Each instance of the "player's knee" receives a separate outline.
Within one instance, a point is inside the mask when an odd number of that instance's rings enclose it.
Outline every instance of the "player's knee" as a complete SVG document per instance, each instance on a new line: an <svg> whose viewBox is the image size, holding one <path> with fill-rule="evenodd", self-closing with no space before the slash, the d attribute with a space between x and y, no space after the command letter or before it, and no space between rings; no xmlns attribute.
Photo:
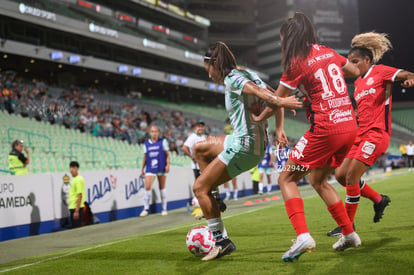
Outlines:
<svg viewBox="0 0 414 275"><path fill-rule="evenodd" d="M338 168L335 172L335 177L338 182L342 185L345 186L346 182L346 175L345 171L343 171L339 169Z"/></svg>
<svg viewBox="0 0 414 275"><path fill-rule="evenodd" d="M355 173L351 170L349 170L346 174L345 181L346 185L352 185L359 184L359 177L357 177Z"/></svg>
<svg viewBox="0 0 414 275"><path fill-rule="evenodd" d="M196 181L196 182L193 186L193 192L194 194L197 198L203 195L204 194L206 194L206 192L203 187L200 183Z"/></svg>

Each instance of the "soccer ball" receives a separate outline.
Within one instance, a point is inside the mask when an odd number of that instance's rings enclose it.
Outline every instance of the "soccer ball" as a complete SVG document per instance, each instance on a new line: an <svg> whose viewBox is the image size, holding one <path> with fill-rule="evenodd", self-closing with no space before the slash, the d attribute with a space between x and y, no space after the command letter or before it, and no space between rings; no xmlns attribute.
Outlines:
<svg viewBox="0 0 414 275"><path fill-rule="evenodd" d="M196 226L189 231L186 237L186 243L187 247L191 253L197 256L203 256L208 254L213 248L215 244L215 240L211 232L206 226Z"/></svg>

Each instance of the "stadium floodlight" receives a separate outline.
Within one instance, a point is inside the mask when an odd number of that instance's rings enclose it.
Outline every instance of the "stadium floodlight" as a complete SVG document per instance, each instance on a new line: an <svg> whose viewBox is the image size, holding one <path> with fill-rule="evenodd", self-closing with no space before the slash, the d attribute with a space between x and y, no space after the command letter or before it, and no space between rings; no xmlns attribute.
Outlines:
<svg viewBox="0 0 414 275"><path fill-rule="evenodd" d="M120 65L117 67L117 71L120 73L124 73L128 71L128 66L126 65Z"/></svg>
<svg viewBox="0 0 414 275"><path fill-rule="evenodd" d="M55 51L57 52L51 52L50 54L50 58L53 60L59 60L63 58L63 53L61 52Z"/></svg>
<svg viewBox="0 0 414 275"><path fill-rule="evenodd" d="M178 78L176 75L169 75L168 80L171 82L176 82Z"/></svg>
<svg viewBox="0 0 414 275"><path fill-rule="evenodd" d="M208 88L211 90L215 90L217 85L214 83L209 83Z"/></svg>
<svg viewBox="0 0 414 275"><path fill-rule="evenodd" d="M131 71L132 75L140 75L142 73L142 69L140 68L132 68Z"/></svg>
<svg viewBox="0 0 414 275"><path fill-rule="evenodd" d="M219 92L223 92L225 87L223 86L225 85L218 85L217 90Z"/></svg>
<svg viewBox="0 0 414 275"><path fill-rule="evenodd" d="M183 84L187 84L188 82L188 78L183 77L180 79L180 83Z"/></svg>
<svg viewBox="0 0 414 275"><path fill-rule="evenodd" d="M78 63L82 60L81 59L79 55L70 55L68 58L68 62L72 64L77 63Z"/></svg>

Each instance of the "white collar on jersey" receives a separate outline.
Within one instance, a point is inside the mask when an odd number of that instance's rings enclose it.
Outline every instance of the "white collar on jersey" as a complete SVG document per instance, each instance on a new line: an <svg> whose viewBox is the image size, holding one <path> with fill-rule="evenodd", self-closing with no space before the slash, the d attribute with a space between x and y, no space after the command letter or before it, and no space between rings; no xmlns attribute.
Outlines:
<svg viewBox="0 0 414 275"><path fill-rule="evenodd" d="M371 67L369 69L361 79L365 79L370 73L375 65L371 65Z"/></svg>

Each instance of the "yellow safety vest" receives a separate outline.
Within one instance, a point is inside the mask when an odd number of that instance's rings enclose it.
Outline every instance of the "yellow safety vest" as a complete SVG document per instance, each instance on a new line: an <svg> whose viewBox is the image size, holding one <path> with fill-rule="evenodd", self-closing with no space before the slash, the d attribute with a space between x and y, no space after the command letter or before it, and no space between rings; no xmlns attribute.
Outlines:
<svg viewBox="0 0 414 275"><path fill-rule="evenodd" d="M28 174L28 170L27 167L25 167L24 163L15 155L8 155L9 170L15 173L15 175L24 175Z"/></svg>

